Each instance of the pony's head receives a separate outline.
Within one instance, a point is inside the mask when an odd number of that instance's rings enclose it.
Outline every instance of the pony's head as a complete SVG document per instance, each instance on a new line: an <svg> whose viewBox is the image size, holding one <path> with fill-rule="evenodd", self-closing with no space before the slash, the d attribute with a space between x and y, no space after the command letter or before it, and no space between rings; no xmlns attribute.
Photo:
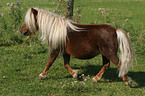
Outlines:
<svg viewBox="0 0 145 96"><path fill-rule="evenodd" d="M27 12L25 18L25 22L22 26L20 30L20 33L25 36L29 36L36 32L38 30L37 21L37 17L38 11L36 9L32 8L30 8Z"/></svg>
<svg viewBox="0 0 145 96"><path fill-rule="evenodd" d="M41 40L42 42L46 42L48 41L49 43L49 47L50 45L51 49L55 49L59 48L60 49L64 49L65 47L67 36L67 34L68 30L79 31L80 28L76 27L78 26L75 26L73 21L67 18L65 18L61 16L51 12L41 9L33 7L33 8L28 9L28 11L26 13L25 18L25 22L23 26L21 28L21 33L24 35L30 35L37 32L37 30L39 30L40 36L39 40Z"/></svg>
<svg viewBox="0 0 145 96"><path fill-rule="evenodd" d="M29 36L32 35L33 32L28 29L30 28L26 27L26 24L24 23L21 28L20 31L21 34L25 36Z"/></svg>

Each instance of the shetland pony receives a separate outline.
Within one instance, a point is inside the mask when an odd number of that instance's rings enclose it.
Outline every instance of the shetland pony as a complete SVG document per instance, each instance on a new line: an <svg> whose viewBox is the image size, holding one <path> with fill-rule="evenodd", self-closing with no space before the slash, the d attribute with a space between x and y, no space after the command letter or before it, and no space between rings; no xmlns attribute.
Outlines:
<svg viewBox="0 0 145 96"><path fill-rule="evenodd" d="M92 80L95 82L99 81L104 73L109 67L110 65L110 61L112 62L118 67L119 71L119 77L122 77L124 82L131 87L131 83L132 79L131 78L127 76L127 74L129 70L132 65L132 62L135 57L133 49L129 37L124 30L120 29L116 29L113 27L109 25L105 24L78 24L70 20L71 19L64 18L56 14L42 9L36 8L30 8L27 12L25 18L25 22L21 28L21 33L26 36L31 35L38 31L40 32L40 37L39 39L43 42L49 41L48 42L49 46L51 49L51 51L49 59L44 70L39 76L40 79L45 79L48 72L48 70L51 66L59 54L60 53L62 53L64 61L64 65L65 67L74 78L77 78L77 72L76 70L72 70L69 65L70 60L70 56L80 59L90 59L98 55L98 54L102 54L103 63L103 67L102 68L99 72ZM117 52L119 46L120 52L120 60L117 56Z"/></svg>

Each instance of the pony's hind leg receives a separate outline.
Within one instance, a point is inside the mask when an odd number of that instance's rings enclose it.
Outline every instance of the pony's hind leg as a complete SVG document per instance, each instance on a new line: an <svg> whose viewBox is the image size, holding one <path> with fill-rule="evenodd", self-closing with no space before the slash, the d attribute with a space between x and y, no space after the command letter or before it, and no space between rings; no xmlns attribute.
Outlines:
<svg viewBox="0 0 145 96"><path fill-rule="evenodd" d="M94 83L95 82L99 81L102 77L102 76L107 69L109 68L110 64L110 60L106 58L106 57L102 55L103 63L103 67L102 68L96 76L92 79Z"/></svg>
<svg viewBox="0 0 145 96"><path fill-rule="evenodd" d="M113 56L109 57L110 61L112 61L118 68L118 70L120 70L121 62L117 56L118 55L111 55ZM127 74L126 74L122 76L122 78L126 85L131 86L129 87L133 86L131 84L132 80L131 77L127 76Z"/></svg>
<svg viewBox="0 0 145 96"><path fill-rule="evenodd" d="M69 65L70 59L70 55L65 53L63 55L64 61L64 65L65 67L74 78L77 78L77 70L72 70Z"/></svg>
<svg viewBox="0 0 145 96"><path fill-rule="evenodd" d="M48 73L48 70L51 66L55 60L59 53L59 50L53 50L50 55L49 59L44 70L39 76L39 77L37 78L42 79L46 78L46 74Z"/></svg>

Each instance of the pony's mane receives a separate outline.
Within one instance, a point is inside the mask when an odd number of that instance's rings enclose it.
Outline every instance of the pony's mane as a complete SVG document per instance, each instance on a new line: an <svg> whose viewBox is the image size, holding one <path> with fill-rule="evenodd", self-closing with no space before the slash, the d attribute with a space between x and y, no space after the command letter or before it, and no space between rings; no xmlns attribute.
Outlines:
<svg viewBox="0 0 145 96"><path fill-rule="evenodd" d="M47 41L49 42L49 47L50 45L51 49L55 49L59 48L61 49L65 47L67 35L67 30L70 29L75 31L79 31L77 30L81 29L76 26L72 24L75 23L69 19L65 18L64 18L61 16L56 14L42 9L34 8L34 9L38 11L37 18L37 23L34 17L34 15L31 11L31 7L27 12L25 17L25 21L26 25L29 29L31 31L36 32L37 30L36 24L37 24L40 34L40 40L44 42Z"/></svg>

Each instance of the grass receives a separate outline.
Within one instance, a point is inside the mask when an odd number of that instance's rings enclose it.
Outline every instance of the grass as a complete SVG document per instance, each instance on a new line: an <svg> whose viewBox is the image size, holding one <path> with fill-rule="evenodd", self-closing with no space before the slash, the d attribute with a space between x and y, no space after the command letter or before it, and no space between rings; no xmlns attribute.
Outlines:
<svg viewBox="0 0 145 96"><path fill-rule="evenodd" d="M145 54L144 56L145 50L145 27L144 22L145 22L144 18L145 14L144 9L145 0L88 0L76 0L74 4L75 13L76 15L76 8L80 5L81 15L82 15L80 23L86 24L97 23L105 23L105 18L109 19L111 25L118 28L121 27L126 31L130 32L130 37L132 41L134 49L135 49L137 58L138 64L134 64L134 69L129 72L129 76L133 78L133 89L125 85L121 78L118 78L117 69L115 65L111 63L110 69L106 71L101 80L97 83L93 83L91 79L97 74L101 68L102 63L101 54L93 59L89 60L79 60L71 57L71 68L79 70L79 74L83 79L77 80L72 77L64 67L63 63L63 59L60 55L54 63L50 69L46 79L44 80L39 80L38 75L42 72L49 57L49 49L46 44L41 44L37 39L37 34L31 38L23 37L18 33L14 31L19 31L13 27L11 31L7 30L5 31L1 30L2 28L0 27L0 35L1 33L0 42L0 96L30 96L28 95L36 96L45 96L49 95L56 96L69 96L67 95L76 96L80 95L83 96L97 96L95 95L102 96L144 96L145 94L145 60L144 62ZM52 11L55 10L58 2L54 0L20 0L18 0L22 2L22 20L20 26L23 22L25 12L28 8L34 6ZM0 2L1 7L0 8L0 14L4 12L4 17L8 26L8 28L11 27L9 24L11 20L9 14L10 11L8 6L5 4L9 3L16 2L16 0L4 0ZM100 11L97 10L100 8L105 8L107 14L108 11L109 16L102 16ZM13 43L7 44L6 40L13 41ZM123 27L122 25L127 18L128 20ZM1 26L3 25L3 21L0 25ZM113 22L117 23L114 26ZM2 17L0 17L0 20L2 20Z"/></svg>

